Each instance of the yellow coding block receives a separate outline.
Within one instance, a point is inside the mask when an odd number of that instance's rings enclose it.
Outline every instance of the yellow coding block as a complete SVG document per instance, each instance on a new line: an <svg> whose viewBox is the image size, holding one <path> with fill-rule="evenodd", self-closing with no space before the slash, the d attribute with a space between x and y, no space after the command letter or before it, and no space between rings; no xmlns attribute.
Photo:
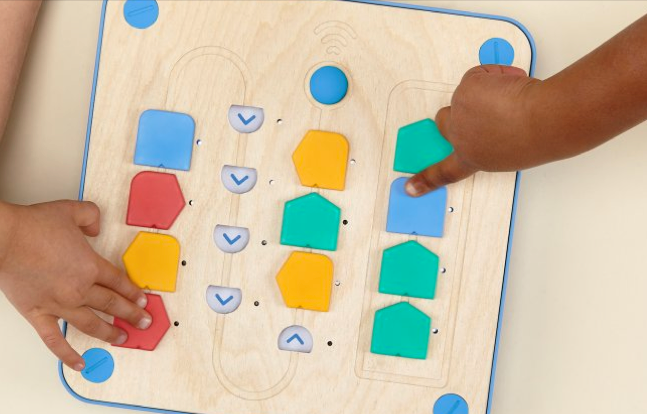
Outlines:
<svg viewBox="0 0 647 414"><path fill-rule="evenodd" d="M331 132L311 130L304 137L292 156L301 184L310 187L338 190L344 190L349 149L349 143L343 135Z"/></svg>
<svg viewBox="0 0 647 414"><path fill-rule="evenodd" d="M276 278L283 298L287 306L291 308L299 308L323 312L327 312L329 308L333 276L333 264L330 258L324 255L304 252L293 252L280 270Z"/></svg>
<svg viewBox="0 0 647 414"><path fill-rule="evenodd" d="M146 232L139 232L122 257L130 279L139 287L152 290L170 292L175 292L180 252L180 244L174 237L168 235Z"/></svg>

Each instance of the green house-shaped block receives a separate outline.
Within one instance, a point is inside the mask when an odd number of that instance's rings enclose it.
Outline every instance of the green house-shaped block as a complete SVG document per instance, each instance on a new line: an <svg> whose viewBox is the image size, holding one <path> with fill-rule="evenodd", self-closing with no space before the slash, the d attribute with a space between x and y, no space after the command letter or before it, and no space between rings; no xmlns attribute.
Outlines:
<svg viewBox="0 0 647 414"><path fill-rule="evenodd" d="M400 303L378 310L375 315L371 346L371 352L377 354L418 359L426 359L427 355L431 323L431 318L407 302Z"/></svg>
<svg viewBox="0 0 647 414"><path fill-rule="evenodd" d="M285 203L281 236L281 244L309 248L336 251L341 213L341 209L317 193L311 193L289 201Z"/></svg>
<svg viewBox="0 0 647 414"><path fill-rule="evenodd" d="M389 248L383 252L379 285L379 293L429 299L434 299L439 265L439 257L417 242L412 240Z"/></svg>
<svg viewBox="0 0 647 414"><path fill-rule="evenodd" d="M425 119L400 128L398 132L394 165L394 170L399 172L416 174L429 166L440 162L453 152L453 147L440 133L435 122L430 119Z"/></svg>

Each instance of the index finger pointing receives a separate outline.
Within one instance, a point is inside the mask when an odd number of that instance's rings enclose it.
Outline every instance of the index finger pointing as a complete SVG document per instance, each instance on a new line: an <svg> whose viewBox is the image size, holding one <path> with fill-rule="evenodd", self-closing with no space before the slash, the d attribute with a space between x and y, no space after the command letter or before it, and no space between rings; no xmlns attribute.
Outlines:
<svg viewBox="0 0 647 414"><path fill-rule="evenodd" d="M451 154L449 157L437 164L431 166L410 178L406 184L405 189L410 196L418 197L435 190L446 185L465 179L477 171L461 163L455 154Z"/></svg>

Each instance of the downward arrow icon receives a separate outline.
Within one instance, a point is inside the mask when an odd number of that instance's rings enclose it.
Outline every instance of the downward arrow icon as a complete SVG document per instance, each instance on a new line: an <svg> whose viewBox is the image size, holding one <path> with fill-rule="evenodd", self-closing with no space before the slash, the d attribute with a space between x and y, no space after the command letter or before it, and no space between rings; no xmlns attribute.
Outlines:
<svg viewBox="0 0 647 414"><path fill-rule="evenodd" d="M218 294L215 295L215 296L218 301L223 306L224 306L228 303L234 298L233 295L231 295L226 299L223 300L221 296Z"/></svg>
<svg viewBox="0 0 647 414"><path fill-rule="evenodd" d="M232 173L230 176L235 183L240 186L243 183L249 179L249 176L245 176L241 179L239 180L236 176L236 175Z"/></svg>
<svg viewBox="0 0 647 414"><path fill-rule="evenodd" d="M226 241L231 245L232 245L238 241L241 237L240 233L239 235L238 235L232 239L225 233L224 232L223 236Z"/></svg>
<svg viewBox="0 0 647 414"><path fill-rule="evenodd" d="M255 118L256 120L256 115L252 115L251 117L246 119L241 113L238 113L238 117L245 126L249 125Z"/></svg>

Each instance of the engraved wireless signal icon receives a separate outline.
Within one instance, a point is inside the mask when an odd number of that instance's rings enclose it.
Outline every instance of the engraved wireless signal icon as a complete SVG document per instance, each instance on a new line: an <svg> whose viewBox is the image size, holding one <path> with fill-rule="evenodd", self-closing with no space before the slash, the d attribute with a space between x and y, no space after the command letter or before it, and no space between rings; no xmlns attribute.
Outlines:
<svg viewBox="0 0 647 414"><path fill-rule="evenodd" d="M339 55L342 53L343 49L347 47L351 41L357 38L357 34L350 25L340 21L329 21L316 26L313 33L321 38L321 42L326 48L326 53L332 55Z"/></svg>

